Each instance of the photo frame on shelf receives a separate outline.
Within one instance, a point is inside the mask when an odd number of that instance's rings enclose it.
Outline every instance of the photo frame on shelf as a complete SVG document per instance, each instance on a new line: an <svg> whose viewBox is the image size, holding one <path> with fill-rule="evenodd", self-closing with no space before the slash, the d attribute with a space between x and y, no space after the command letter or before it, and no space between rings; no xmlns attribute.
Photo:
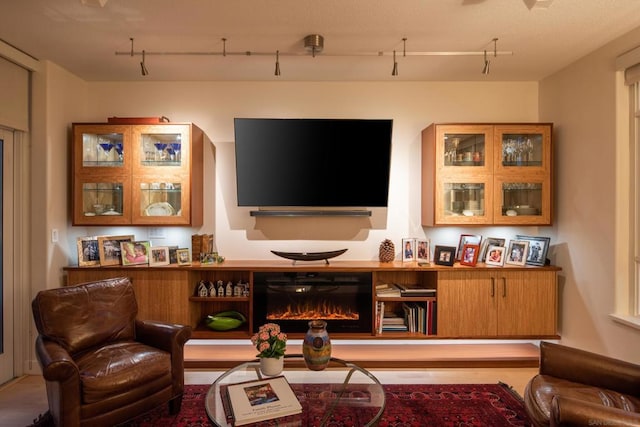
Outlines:
<svg viewBox="0 0 640 427"><path fill-rule="evenodd" d="M78 265L82 267L89 266L96 266L100 265L99 249L97 237L79 237L77 241Z"/></svg>
<svg viewBox="0 0 640 427"><path fill-rule="evenodd" d="M430 263L430 239L416 239L416 258L418 263Z"/></svg>
<svg viewBox="0 0 640 427"><path fill-rule="evenodd" d="M504 247L507 239L501 238L489 237L482 240L481 248L479 253L478 262L485 262L489 246L495 246Z"/></svg>
<svg viewBox="0 0 640 427"><path fill-rule="evenodd" d="M402 261L407 262L416 260L416 238L402 238Z"/></svg>
<svg viewBox="0 0 640 427"><path fill-rule="evenodd" d="M436 245L434 251L434 262L438 265L453 266L455 260L456 248L452 246L442 246Z"/></svg>
<svg viewBox="0 0 640 427"><path fill-rule="evenodd" d="M185 248L180 248L176 250L177 260L177 264L180 265L191 265L191 257L189 249Z"/></svg>
<svg viewBox="0 0 640 427"><path fill-rule="evenodd" d="M481 245L482 235L466 234L461 234L457 250L455 259L459 261L461 257L463 245L470 244Z"/></svg>
<svg viewBox="0 0 640 427"><path fill-rule="evenodd" d="M487 249L487 253L485 261L486 265L499 266L504 266L504 261L506 249L504 246L498 246L492 245Z"/></svg>
<svg viewBox="0 0 640 427"><path fill-rule="evenodd" d="M98 236L98 243L100 263L101 266L118 265L122 263L120 242L130 242L134 240L134 235L123 235L121 236Z"/></svg>
<svg viewBox="0 0 640 427"><path fill-rule="evenodd" d="M123 265L132 265L149 264L149 257L150 241L132 241L130 242L121 242L121 257Z"/></svg>
<svg viewBox="0 0 640 427"><path fill-rule="evenodd" d="M177 254L178 246L170 246L168 247L169 251L169 256L170 264L177 264L178 262L178 258Z"/></svg>
<svg viewBox="0 0 640 427"><path fill-rule="evenodd" d="M511 240L508 247L505 260L505 264L517 265L521 266L525 265L528 253L529 241L525 240Z"/></svg>
<svg viewBox="0 0 640 427"><path fill-rule="evenodd" d="M160 266L169 265L170 263L169 247L165 246L159 247L150 247L149 264L151 266Z"/></svg>
<svg viewBox="0 0 640 427"><path fill-rule="evenodd" d="M526 261L527 265L543 266L546 265L546 260L550 244L550 238L546 237L532 236L516 235L516 240L529 241L529 249Z"/></svg>
<svg viewBox="0 0 640 427"><path fill-rule="evenodd" d="M460 261L461 265L471 266L475 266L477 262L480 250L480 246L476 244L464 244L462 251L462 255Z"/></svg>

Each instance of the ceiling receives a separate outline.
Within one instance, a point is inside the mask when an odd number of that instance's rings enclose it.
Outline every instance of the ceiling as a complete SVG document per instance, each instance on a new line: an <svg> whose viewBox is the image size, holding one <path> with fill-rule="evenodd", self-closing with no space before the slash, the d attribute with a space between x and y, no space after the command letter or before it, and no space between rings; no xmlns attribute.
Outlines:
<svg viewBox="0 0 640 427"><path fill-rule="evenodd" d="M0 7L0 39L40 60L49 60L87 81L199 81L203 80L310 81L537 81L561 69L577 59L640 25L640 0L60 0L2 0ZM324 36L324 50L313 57L304 47L304 37L312 33ZM485 49L490 61L490 74L482 75ZM143 49L148 76L142 76L140 64ZM280 76L275 76L276 51L279 51ZM399 75L392 76L395 49ZM442 52L465 52L469 55L441 55ZM499 55L494 57L494 37Z"/></svg>

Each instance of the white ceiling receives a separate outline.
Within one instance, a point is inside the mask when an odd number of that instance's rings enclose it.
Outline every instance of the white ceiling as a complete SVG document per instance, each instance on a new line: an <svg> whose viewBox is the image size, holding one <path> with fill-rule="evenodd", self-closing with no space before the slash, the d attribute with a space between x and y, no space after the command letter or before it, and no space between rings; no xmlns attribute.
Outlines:
<svg viewBox="0 0 640 427"><path fill-rule="evenodd" d="M87 81L173 81L222 80L365 81L420 80L443 81L536 81L561 69L575 60L640 25L640 0L402 0L0 0L0 39L38 59L52 61ZM311 33L324 36L324 51L314 58L304 50L303 38ZM404 36L407 52L476 52L477 56L402 56ZM481 75L484 49L488 51L491 66L489 76ZM215 55L154 55L153 52L207 52ZM145 63L150 75L142 77L140 66L142 49L146 51ZM281 76L274 76L276 50L280 53ZM399 76L391 76L394 49L396 50ZM497 51L513 53L493 57L493 38L498 38ZM357 52L373 54L369 56L341 56ZM126 54L131 51L130 38L134 38L134 57ZM226 38L226 56L222 56L223 46L222 38ZM232 54L247 51L255 52L250 56Z"/></svg>

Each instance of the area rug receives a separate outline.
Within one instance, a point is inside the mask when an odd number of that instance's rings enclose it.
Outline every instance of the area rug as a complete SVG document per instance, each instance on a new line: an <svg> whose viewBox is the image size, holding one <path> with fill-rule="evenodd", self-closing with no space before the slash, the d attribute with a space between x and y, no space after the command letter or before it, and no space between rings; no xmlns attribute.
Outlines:
<svg viewBox="0 0 640 427"><path fill-rule="evenodd" d="M526 414L520 396L507 385L499 382L499 384L452 384L448 385L422 384L383 384L386 395L386 407L378 427L416 427L431 426L464 427L476 426L481 427L524 426L528 427L532 425ZM204 401L209 385L186 385L180 414L172 416L168 414L167 404L140 416L124 426L131 427L190 427L211 426L204 407ZM334 427L356 427L363 424L354 419L342 420L335 418L328 421L327 425ZM312 420L308 425L316 426ZM269 422L260 424L268 427Z"/></svg>

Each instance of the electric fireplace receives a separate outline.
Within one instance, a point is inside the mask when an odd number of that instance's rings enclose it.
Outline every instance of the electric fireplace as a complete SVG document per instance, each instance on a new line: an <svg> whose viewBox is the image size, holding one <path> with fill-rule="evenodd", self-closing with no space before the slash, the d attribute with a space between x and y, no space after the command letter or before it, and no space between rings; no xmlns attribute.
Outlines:
<svg viewBox="0 0 640 427"><path fill-rule="evenodd" d="M307 332L309 320L320 319L327 321L329 333L370 333L372 325L372 273L306 272L254 272L253 301L254 333L261 324L269 322L278 323L286 333Z"/></svg>

